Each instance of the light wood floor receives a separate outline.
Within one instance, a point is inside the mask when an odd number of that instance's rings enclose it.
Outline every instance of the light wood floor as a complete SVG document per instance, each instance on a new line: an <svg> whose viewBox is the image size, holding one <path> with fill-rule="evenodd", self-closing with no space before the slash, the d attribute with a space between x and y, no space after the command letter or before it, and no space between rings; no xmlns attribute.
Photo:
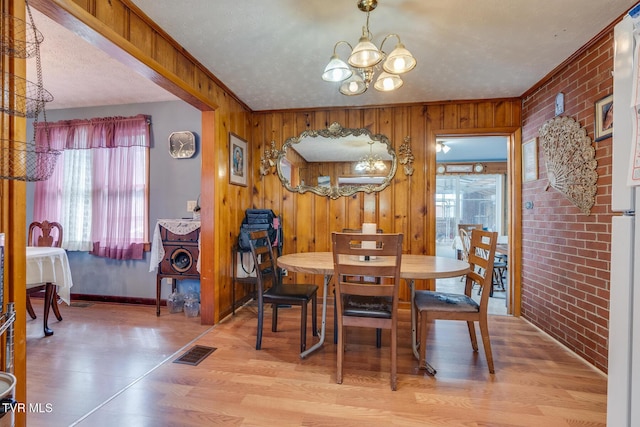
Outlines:
<svg viewBox="0 0 640 427"><path fill-rule="evenodd" d="M489 375L482 349L478 355L472 352L464 322L437 322L431 327L427 358L438 371L435 378L423 373L410 352L409 311L402 311L399 337L398 390L392 393L389 386L389 349L386 335L382 350L375 348L374 331L354 330L348 336L343 385L335 384L335 347L332 341L332 306L328 311L328 341L322 349L302 361L298 356L299 307L281 311L280 332L270 332L270 313L266 317L262 351L255 351L256 308L248 305L213 328L199 325L199 318L189 319L180 314L168 314L164 308L160 319L155 316L154 307L116 305L95 303L87 307L62 306L63 322L50 321L56 335L43 337L41 319L28 322L28 401L51 404L52 412L28 414L28 426L226 426L544 426L606 426L606 377L581 361L523 320L506 316L491 316L490 322L496 374ZM218 349L197 366L171 363L194 343ZM42 310L41 301L34 300L37 314Z"/></svg>

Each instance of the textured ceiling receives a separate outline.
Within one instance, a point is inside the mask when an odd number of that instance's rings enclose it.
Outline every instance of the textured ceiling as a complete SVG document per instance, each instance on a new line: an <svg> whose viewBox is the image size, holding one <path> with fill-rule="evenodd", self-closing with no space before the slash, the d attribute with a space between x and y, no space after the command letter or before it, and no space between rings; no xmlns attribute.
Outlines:
<svg viewBox="0 0 640 427"><path fill-rule="evenodd" d="M417 68L405 75L405 86L392 93L381 93L372 88L361 96L347 97L338 93L336 84L324 82L320 76L331 55L335 42L343 40L356 44L367 16L356 8L356 0L301 1L297 0L131 0L204 65L253 110L375 105L450 100L495 98L520 96L637 2L637 0L541 0L379 0L378 8L371 13L370 26L374 42L379 45L386 33L397 33L418 61ZM48 108L63 108L135 102L150 102L175 98L154 84L145 80L111 58L37 14L36 25L46 37L42 47L44 86L56 97ZM346 60L345 45L337 51Z"/></svg>
<svg viewBox="0 0 640 427"><path fill-rule="evenodd" d="M40 46L43 87L53 95L53 101L45 105L46 109L62 109L109 105L115 105L176 100L177 98L153 82L143 77L102 51L94 47L84 40L32 8L32 14L36 28L42 33L44 40ZM27 80L37 83L37 73L36 58L27 59Z"/></svg>

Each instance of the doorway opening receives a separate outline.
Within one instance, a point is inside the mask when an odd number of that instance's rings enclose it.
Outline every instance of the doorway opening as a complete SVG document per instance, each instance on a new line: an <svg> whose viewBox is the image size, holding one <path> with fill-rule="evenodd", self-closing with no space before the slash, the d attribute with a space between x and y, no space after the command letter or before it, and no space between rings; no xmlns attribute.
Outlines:
<svg viewBox="0 0 640 427"><path fill-rule="evenodd" d="M508 138L503 136L476 136L472 137L437 138L436 160L437 166L435 204L436 230L436 255L446 257L462 259L463 245L458 228L470 229L477 228L498 232L498 242L505 246L508 241L508 220L509 216L507 166L507 146ZM507 267L501 269L499 275L494 275L495 284L488 309L491 314L507 315L508 311L509 272L507 254L497 254L496 262L504 263ZM440 291L464 292L464 281L460 278L436 280L436 289ZM474 290L474 298L479 297Z"/></svg>

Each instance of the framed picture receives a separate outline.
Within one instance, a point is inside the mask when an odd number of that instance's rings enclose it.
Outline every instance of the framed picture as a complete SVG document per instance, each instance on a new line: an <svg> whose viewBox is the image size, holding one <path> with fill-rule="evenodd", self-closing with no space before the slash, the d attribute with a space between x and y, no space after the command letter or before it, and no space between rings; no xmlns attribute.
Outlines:
<svg viewBox="0 0 640 427"><path fill-rule="evenodd" d="M613 130L613 95L610 95L595 102L595 117L594 121L595 131L594 130L595 141L599 141L611 137Z"/></svg>
<svg viewBox="0 0 640 427"><path fill-rule="evenodd" d="M522 145L522 160L523 182L533 181L538 179L538 165L537 159L538 155L537 150L537 138L533 138Z"/></svg>
<svg viewBox="0 0 640 427"><path fill-rule="evenodd" d="M236 135L232 133L229 133L229 180L231 184L247 186L248 157L247 146L247 142Z"/></svg>

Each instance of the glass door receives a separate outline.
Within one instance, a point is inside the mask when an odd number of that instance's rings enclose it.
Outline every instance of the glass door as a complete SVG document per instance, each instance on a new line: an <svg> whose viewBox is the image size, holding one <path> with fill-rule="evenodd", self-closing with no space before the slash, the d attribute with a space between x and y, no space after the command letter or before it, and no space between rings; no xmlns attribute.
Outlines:
<svg viewBox="0 0 640 427"><path fill-rule="evenodd" d="M497 231L500 235L505 234L504 225L505 210L504 175L468 175L437 175L436 180L436 255L457 258L458 254L458 224L481 224L483 229Z"/></svg>

